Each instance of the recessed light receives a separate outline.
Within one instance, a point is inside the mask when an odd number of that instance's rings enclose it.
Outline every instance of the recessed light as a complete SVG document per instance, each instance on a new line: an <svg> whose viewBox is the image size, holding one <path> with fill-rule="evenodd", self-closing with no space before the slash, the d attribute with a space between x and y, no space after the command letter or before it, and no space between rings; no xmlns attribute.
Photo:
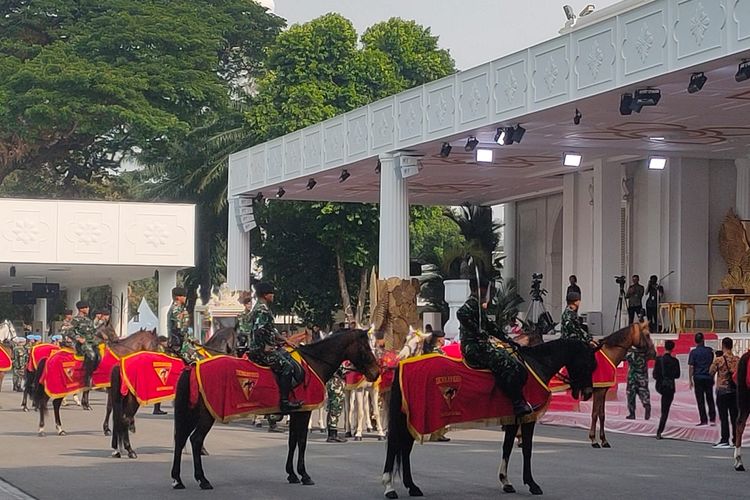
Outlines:
<svg viewBox="0 0 750 500"><path fill-rule="evenodd" d="M489 149L479 148L476 151L476 162L491 163L493 160L493 150Z"/></svg>
<svg viewBox="0 0 750 500"><path fill-rule="evenodd" d="M48 271L55 272L64 272L69 271L72 269L69 267L55 267L51 268L48 268Z"/></svg>
<svg viewBox="0 0 750 500"><path fill-rule="evenodd" d="M567 167L580 167L582 160L582 155L579 153L573 153L569 152L564 154L563 161L563 165Z"/></svg>
<svg viewBox="0 0 750 500"><path fill-rule="evenodd" d="M35 275L27 275L29 276L25 276L24 279L45 279L45 276Z"/></svg>
<svg viewBox="0 0 750 500"><path fill-rule="evenodd" d="M667 159L663 157L650 157L648 163L648 168L651 170L664 170L667 163Z"/></svg>

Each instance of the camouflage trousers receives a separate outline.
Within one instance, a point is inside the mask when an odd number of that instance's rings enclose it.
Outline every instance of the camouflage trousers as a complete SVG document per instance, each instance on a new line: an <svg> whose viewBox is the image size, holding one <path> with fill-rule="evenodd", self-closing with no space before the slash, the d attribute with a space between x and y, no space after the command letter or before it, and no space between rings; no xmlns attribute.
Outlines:
<svg viewBox="0 0 750 500"><path fill-rule="evenodd" d="M25 379L25 367L19 368L13 368L13 392L23 392L23 383Z"/></svg>
<svg viewBox="0 0 750 500"><path fill-rule="evenodd" d="M505 391L508 396L515 397L515 394L508 394L511 392L520 394L520 391L527 379L528 373L523 365L513 357L509 351L489 345L476 344L462 345L462 352L467 364L471 367L477 369L489 369L493 374L499 386Z"/></svg>
<svg viewBox="0 0 750 500"><path fill-rule="evenodd" d="M278 375L288 375L294 372L295 363L289 352L282 348L271 351L265 351L251 350L248 354L250 360L261 365L271 368L274 373Z"/></svg>
<svg viewBox="0 0 750 500"><path fill-rule="evenodd" d="M336 430L338 427L339 419L343 411L344 399L344 380L338 376L333 376L326 385L327 397L326 409L327 411L327 428L330 430Z"/></svg>
<svg viewBox="0 0 750 500"><path fill-rule="evenodd" d="M89 342L83 343L76 343L75 347L76 355L84 357L84 364L89 366L89 364L93 365L95 369L98 365L100 361L100 356L99 351L96 345Z"/></svg>
<svg viewBox="0 0 750 500"><path fill-rule="evenodd" d="M648 375L643 373L629 372L627 379L627 387L626 391L627 395L627 404L628 410L631 415L635 413L636 405L636 394L644 408L650 408L650 393L648 383Z"/></svg>

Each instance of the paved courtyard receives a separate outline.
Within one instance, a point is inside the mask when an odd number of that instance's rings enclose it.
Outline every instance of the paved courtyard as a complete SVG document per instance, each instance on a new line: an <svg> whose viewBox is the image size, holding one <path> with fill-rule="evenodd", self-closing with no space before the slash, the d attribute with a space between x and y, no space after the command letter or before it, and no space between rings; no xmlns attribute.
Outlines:
<svg viewBox="0 0 750 500"><path fill-rule="evenodd" d="M19 407L20 395L10 392L7 377L0 395L0 478L26 494L18 495L0 480L0 499L25 499L62 500L78 498L135 499L317 499L321 500L383 498L379 479L386 445L373 438L339 445L326 444L320 432L311 433L307 467L317 484L310 487L286 484L283 468L286 450L286 434L272 434L240 424L215 426L206 443L211 455L204 460L207 475L217 489L204 493L192 479L191 456L184 456L183 475L187 490L172 491L169 478L172 448L171 405L164 405L171 414L163 418L150 415L151 407L140 413L133 443L140 457L136 460L110 458L109 441L100 432L104 411L104 395L95 393L93 413L74 407L63 408L62 419L69 436L36 437L36 414L24 414ZM613 450L594 450L589 447L585 431L551 426L539 427L534 458L535 477L545 491L545 498L558 499L620 498L701 499L747 498L750 493L750 475L732 471L730 450L715 450L703 444L612 434ZM501 433L496 429L452 431L450 443L417 446L413 455L415 479L429 499L463 499L530 497L521 480L521 454L515 449L510 468L511 479L520 493L513 495L501 493L496 479Z"/></svg>

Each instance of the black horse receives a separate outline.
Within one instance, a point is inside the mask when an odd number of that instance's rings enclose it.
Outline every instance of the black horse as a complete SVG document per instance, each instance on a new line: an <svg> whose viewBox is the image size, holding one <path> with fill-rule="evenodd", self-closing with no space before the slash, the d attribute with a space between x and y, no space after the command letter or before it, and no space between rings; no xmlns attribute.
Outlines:
<svg viewBox="0 0 750 500"><path fill-rule="evenodd" d="M137 454L132 448L129 438L130 432L135 427L135 416L140 407L136 397L131 392L123 397L119 390L111 390L110 395L111 406L113 411L113 430L111 444L113 450L112 457L120 458L125 451L130 459L137 459ZM217 331L205 344L201 345L210 355L228 355L233 356L237 355L237 334L234 327L227 327ZM121 383L120 366L114 366L111 374L112 388L119 388ZM203 455L207 454L203 449Z"/></svg>
<svg viewBox="0 0 750 500"><path fill-rule="evenodd" d="M177 387L174 418L175 426L175 440L174 459L171 473L173 489L185 489L180 476L182 451L189 437L191 442L194 465L194 475L201 489L213 489L202 468L201 450L205 439L215 421L201 397L194 408L190 407L189 397L190 389L189 372L185 371L180 378ZM327 382L345 359L351 361L357 370L363 373L369 381L375 381L379 374L379 368L370 346L367 332L363 330L344 330L315 343L297 348L302 357L323 382ZM290 413L288 452L286 464L287 479L290 483L315 484L305 469L305 452L311 411L299 411ZM294 454L298 448L297 472L301 477L296 476L293 464Z"/></svg>
<svg viewBox="0 0 750 500"><path fill-rule="evenodd" d="M596 362L593 349L586 344L576 340L564 340L560 339L531 347L520 347L521 356L546 384L559 372L562 367L566 367L569 375L572 392L576 399L581 393L586 401L593 393L592 374L596 366ZM406 416L402 410L402 393L397 373L392 390L390 408L387 453L383 476L386 497L390 499L399 498L392 484L394 470L401 470L404 485L408 490L410 496L423 496L422 492L412 479L410 457L415 438L408 432ZM542 490L532 477L531 460L535 420L520 424L504 425L505 434L502 459L498 475L505 492L516 491L507 479L507 467L519 425L521 429L523 460L523 480L533 494L542 494Z"/></svg>

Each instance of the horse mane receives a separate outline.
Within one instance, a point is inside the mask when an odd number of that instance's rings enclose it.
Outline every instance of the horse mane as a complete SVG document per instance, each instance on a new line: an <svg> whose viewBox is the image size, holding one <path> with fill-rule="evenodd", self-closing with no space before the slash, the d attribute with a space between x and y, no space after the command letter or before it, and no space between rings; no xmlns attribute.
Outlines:
<svg viewBox="0 0 750 500"><path fill-rule="evenodd" d="M310 353L311 354L315 354L327 345L333 343L354 332L358 332L363 335L367 336L367 331L359 329L343 329L335 332L318 341L309 344L301 345L297 348L302 354Z"/></svg>
<svg viewBox="0 0 750 500"><path fill-rule="evenodd" d="M633 325L629 325L601 339L601 344L603 345L612 346L621 345L627 341L630 334L630 330Z"/></svg>

